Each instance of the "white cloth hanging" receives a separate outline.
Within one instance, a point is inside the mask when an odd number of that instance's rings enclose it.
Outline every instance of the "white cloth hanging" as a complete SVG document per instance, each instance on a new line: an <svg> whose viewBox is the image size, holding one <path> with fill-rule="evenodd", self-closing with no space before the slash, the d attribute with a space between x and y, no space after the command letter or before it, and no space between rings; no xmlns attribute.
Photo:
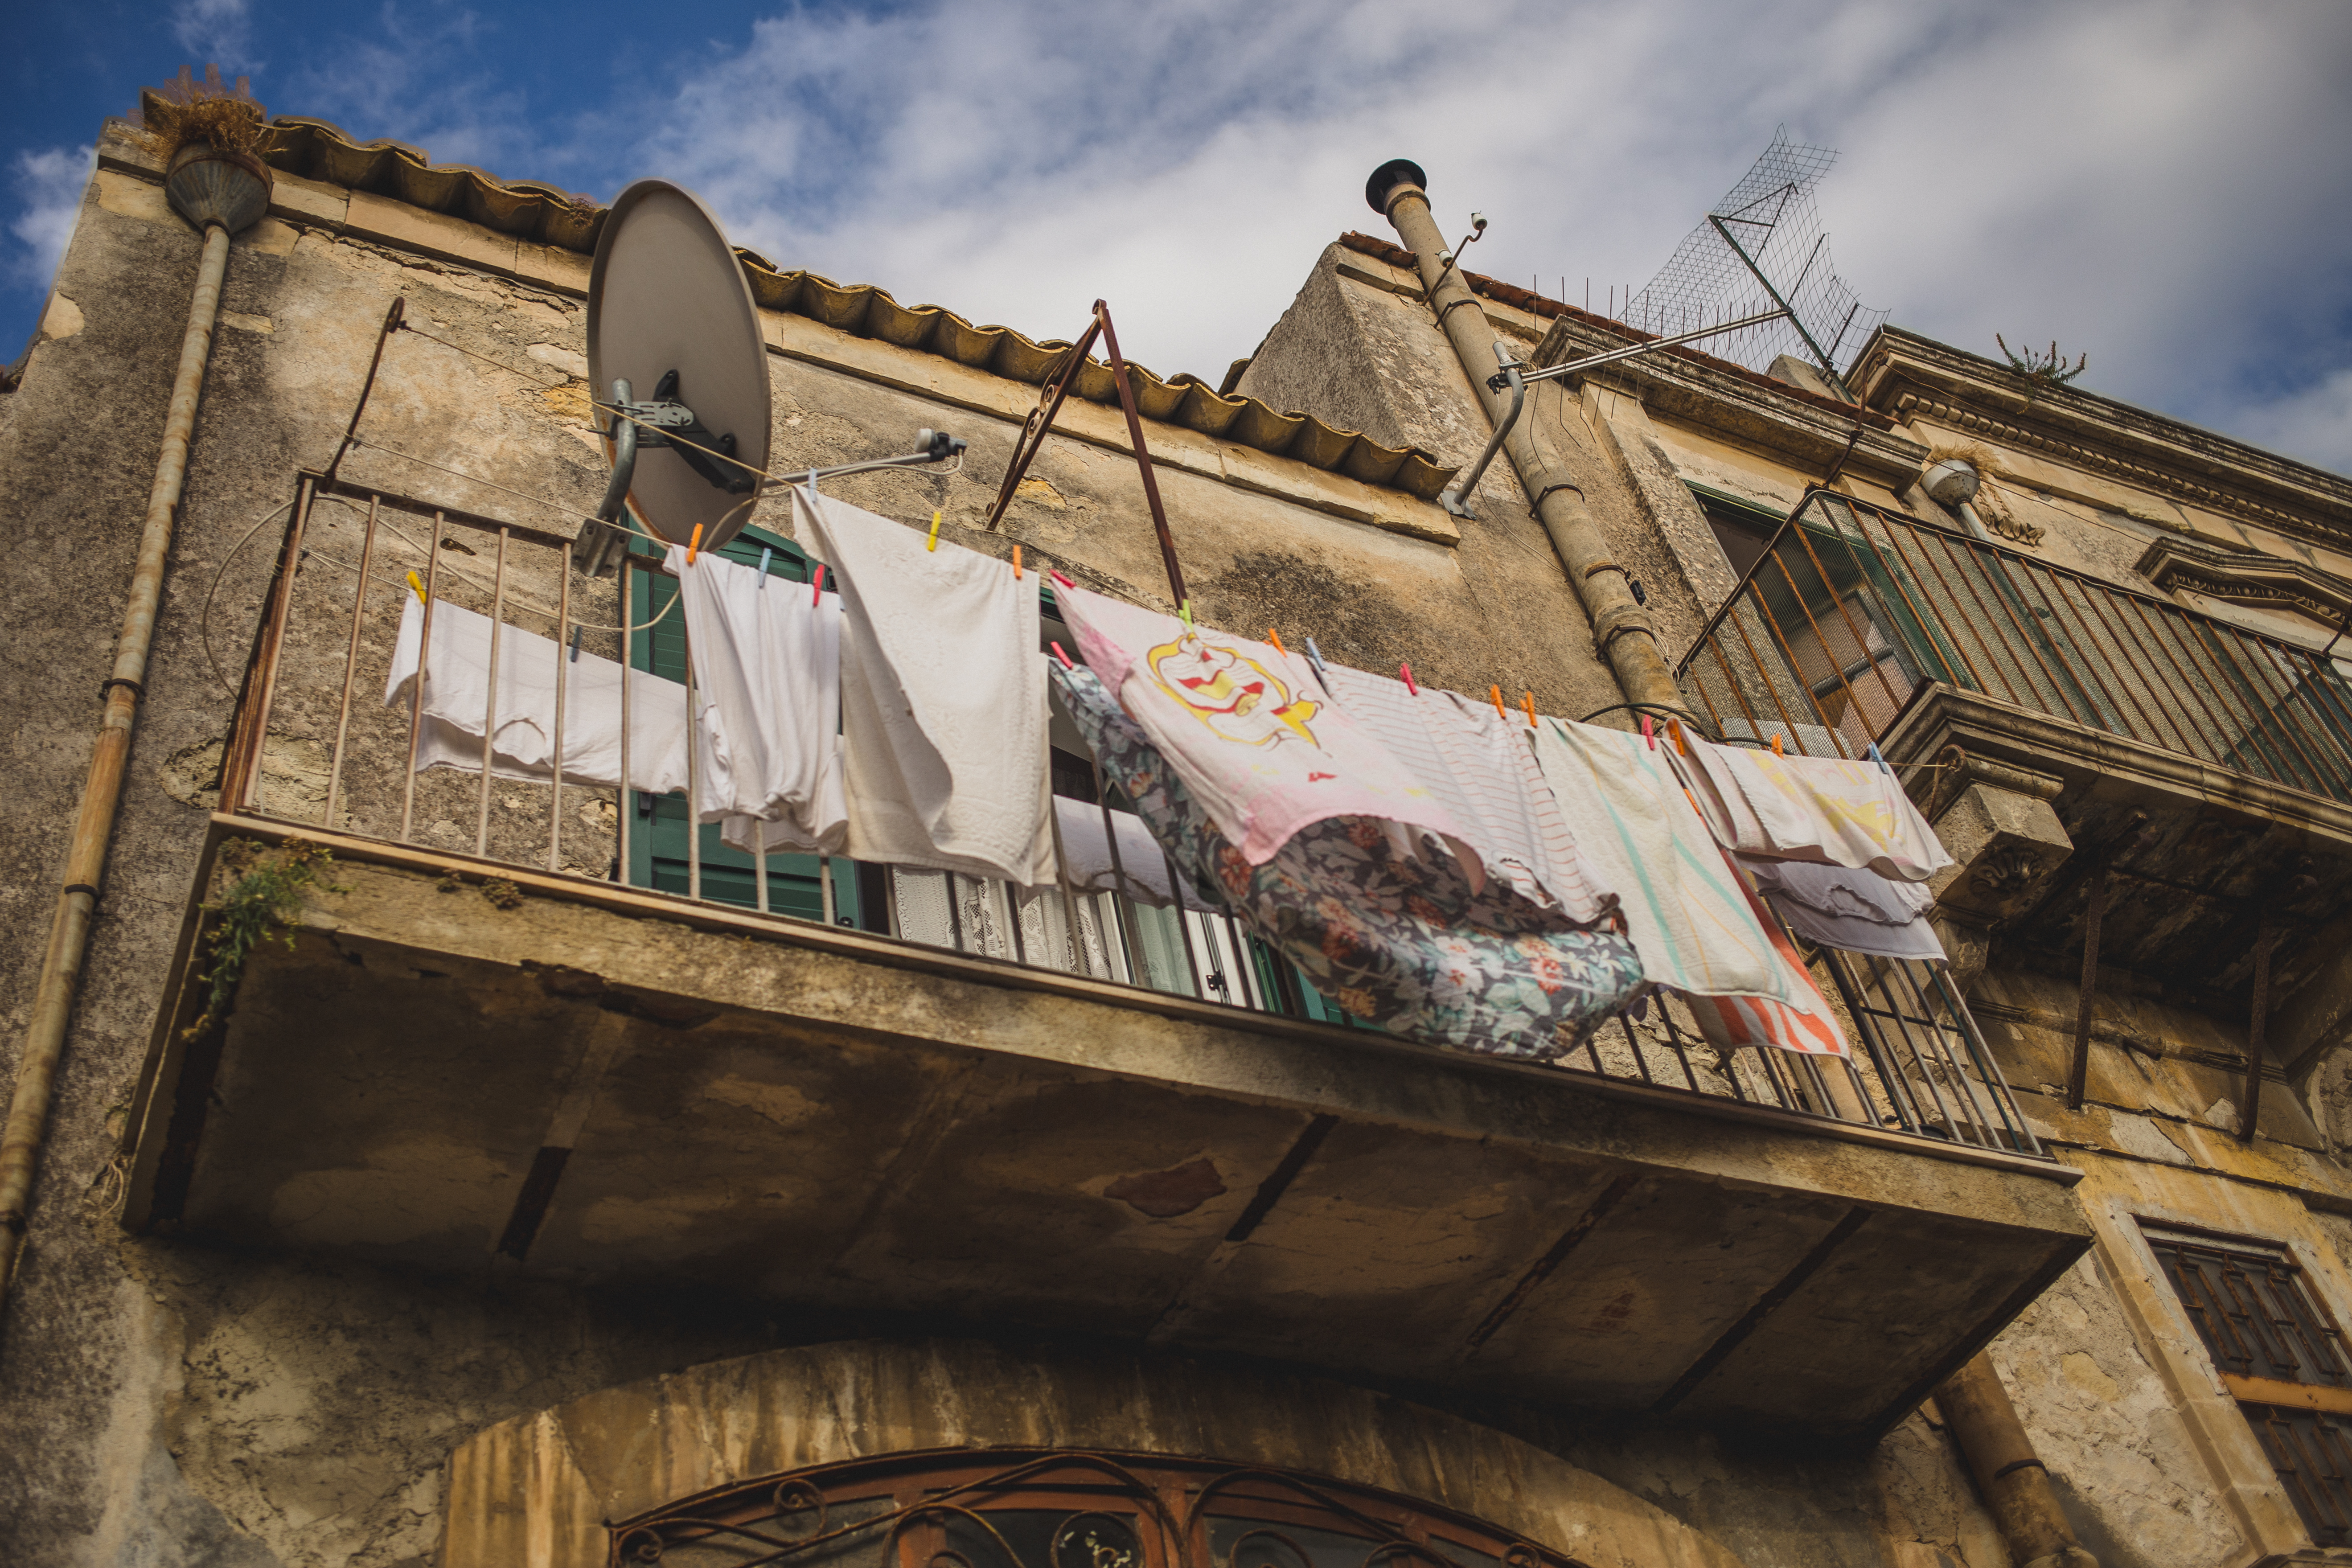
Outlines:
<svg viewBox="0 0 2352 1568"><path fill-rule="evenodd" d="M847 817L839 739L841 601L705 552L688 564L686 550L673 546L665 563L677 580L704 721L698 728L698 820L720 822L723 842L754 853L762 823L768 850L839 853L845 844Z"/></svg>
<svg viewBox="0 0 2352 1568"><path fill-rule="evenodd" d="M1328 689L1352 720L1385 746L1405 773L1430 789L1460 823L1465 839L1490 873L1503 876L1540 905L1548 897L1580 924L1591 924L1607 913L1608 902L1583 860L1530 747L1531 732L1523 722L1507 722L1492 706L1453 692L1423 688L1417 694L1397 679L1339 666L1323 668Z"/></svg>
<svg viewBox="0 0 2352 1568"><path fill-rule="evenodd" d="M1940 962L1947 956L1927 915L1935 900L1923 884L1890 879L1868 869L1792 861L1767 861L1743 856L1735 858L1773 910L1792 931L1821 946L1884 957Z"/></svg>
<svg viewBox="0 0 2352 1568"><path fill-rule="evenodd" d="M499 629L497 700L493 717L490 702L490 618L445 601L435 604L415 766L479 772L486 719L494 725L490 770L495 777L547 783L553 772L557 663L564 659L563 776L568 784L621 786L621 665L584 652L574 658L557 642L507 624ZM628 670L630 787L658 795L686 787L688 778L686 688L645 671ZM384 695L387 707L407 707L424 639L424 606L412 592L406 598Z"/></svg>
<svg viewBox="0 0 2352 1568"><path fill-rule="evenodd" d="M1718 843L1739 854L1872 869L1891 879L1920 882L1955 863L1891 772L1878 762L1778 755L1763 749L1720 745L1690 736L1687 753L1675 762Z"/></svg>
<svg viewBox="0 0 2352 1568"><path fill-rule="evenodd" d="M837 573L845 616L841 675L848 854L858 859L1003 879L1026 888L1055 881L1049 813L1047 679L1041 645L1039 585L999 561L949 542L927 551L923 532L803 487L793 492L796 531L806 547Z"/></svg>
<svg viewBox="0 0 2352 1568"><path fill-rule="evenodd" d="M1404 826L1403 844L1428 833L1444 838L1476 873L1476 855L1454 815L1430 788L1414 779L1368 729L1356 723L1345 701L1328 702L1308 661L1281 649L1075 588L1062 588L1055 598L1087 664L1160 751L1228 840L1253 866L1266 863L1300 828L1334 817L1353 816Z"/></svg>

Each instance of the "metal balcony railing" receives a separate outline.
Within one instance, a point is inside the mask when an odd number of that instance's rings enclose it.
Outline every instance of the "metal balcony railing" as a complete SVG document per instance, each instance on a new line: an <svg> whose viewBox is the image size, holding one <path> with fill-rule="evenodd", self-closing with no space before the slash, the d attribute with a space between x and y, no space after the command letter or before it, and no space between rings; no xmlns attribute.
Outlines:
<svg viewBox="0 0 2352 1568"><path fill-rule="evenodd" d="M1684 658L1679 672L1685 695L1727 739L1772 740L1811 755L1857 757L1885 735L1916 689L1937 682L2330 799L2352 804L2352 691L2329 661L2290 643L2187 610L2149 592L2135 591L1832 492L1810 492Z"/></svg>
<svg viewBox="0 0 2352 1568"><path fill-rule="evenodd" d="M488 616L505 637L538 637L550 667L589 654L656 679L685 681L689 665L674 587L656 553L625 555L615 579L578 576L562 536L304 474L247 666L222 773L221 811L256 823L416 847L476 860L485 879L505 866L642 889L782 922L822 921L996 961L1297 1019L1363 1028L1318 994L1303 973L1232 917L1068 887L1035 889L966 876L780 852L757 860L721 845L717 823L689 832L686 797L472 767L415 771L421 723L416 703L384 704L400 622L413 594ZM1680 1002L1655 1002L1611 1022L1559 1065L1564 1070L1979 1149L2044 1156L1950 978L1938 965L1852 957L1825 950L1810 955L1816 983L1846 1017L1858 1047L1851 1061L1708 1045ZM731 557L803 584L807 566L792 542L750 530L725 549ZM1051 762L1056 795L1102 806L1101 779L1092 758L1056 749Z"/></svg>

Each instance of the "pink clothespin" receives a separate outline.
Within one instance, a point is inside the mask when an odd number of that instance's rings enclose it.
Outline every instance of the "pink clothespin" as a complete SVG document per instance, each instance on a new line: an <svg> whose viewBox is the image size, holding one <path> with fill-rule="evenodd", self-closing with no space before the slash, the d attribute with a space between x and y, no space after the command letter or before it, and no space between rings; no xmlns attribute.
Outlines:
<svg viewBox="0 0 2352 1568"><path fill-rule="evenodd" d="M821 595L826 568L824 563L819 562L813 578L812 605L816 608L821 603Z"/></svg>
<svg viewBox="0 0 2352 1568"><path fill-rule="evenodd" d="M1418 696L1418 689L1408 663L1401 663L1400 669L1401 676L1411 695Z"/></svg>
<svg viewBox="0 0 2352 1568"><path fill-rule="evenodd" d="M1654 721L1650 714L1642 714L1640 721L1641 732L1649 749L1654 751L1656 746Z"/></svg>
<svg viewBox="0 0 2352 1568"><path fill-rule="evenodd" d="M1070 658L1056 640L1049 644L1051 650L1066 669L1072 669L1076 668Z"/></svg>
<svg viewBox="0 0 2352 1568"><path fill-rule="evenodd" d="M1060 587L1075 589L1077 585L1071 580L1057 571L1050 571L1049 574L1053 582Z"/></svg>

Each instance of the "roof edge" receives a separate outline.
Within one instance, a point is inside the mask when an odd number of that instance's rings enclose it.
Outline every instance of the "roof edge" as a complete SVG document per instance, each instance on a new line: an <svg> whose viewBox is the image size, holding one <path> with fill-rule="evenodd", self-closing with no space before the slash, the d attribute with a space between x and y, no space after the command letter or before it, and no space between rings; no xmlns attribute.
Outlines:
<svg viewBox="0 0 2352 1568"><path fill-rule="evenodd" d="M422 149L387 138L361 142L331 121L284 114L271 119L261 155L271 168L461 219L500 235L582 254L593 254L609 210L591 199L541 182L506 181L467 164L435 164ZM1426 500L1434 500L1457 471L1423 448L1385 447L1358 431L1339 429L1302 411L1278 411L1257 398L1223 395L1214 384L1186 373L1165 378L1129 361L1129 386L1141 416ZM877 285L838 282L804 269L786 269L754 250L735 247L756 301L765 309L804 316L847 333L941 357L1010 380L1042 385L1057 368L1071 344L1061 340L1038 341L1002 325L978 325L938 305L904 306ZM1090 357L1075 380L1075 395L1099 405L1118 402L1119 390L1107 363Z"/></svg>

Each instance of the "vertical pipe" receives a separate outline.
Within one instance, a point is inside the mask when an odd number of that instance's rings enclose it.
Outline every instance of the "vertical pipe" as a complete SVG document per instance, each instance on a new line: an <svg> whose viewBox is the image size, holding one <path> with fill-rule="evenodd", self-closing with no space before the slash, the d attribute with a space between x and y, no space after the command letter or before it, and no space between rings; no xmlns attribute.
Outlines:
<svg viewBox="0 0 2352 1568"><path fill-rule="evenodd" d="M818 859L820 917L822 921L829 927L837 923L836 897L834 887L832 861L830 856L819 855ZM764 826L761 830L762 859L764 865Z"/></svg>
<svg viewBox="0 0 2352 1568"><path fill-rule="evenodd" d="M1659 643L1655 618L1633 598L1625 573L1585 504L1582 489L1564 466L1544 457L1536 438L1537 421L1522 421L1506 437L1504 450L1537 519L1552 541L1571 588L1583 606L1597 644L1626 700L1687 714L1688 708ZM1429 301L1485 414L1498 422L1506 395L1485 386L1495 368L1494 334L1460 268L1444 259L1448 247L1431 211L1422 170L1401 159L1376 171L1365 195L1412 252Z"/></svg>
<svg viewBox="0 0 2352 1568"><path fill-rule="evenodd" d="M438 598L437 566L440 556L437 541L443 522L442 513L436 511L433 531L426 543L427 563L422 608L417 668L413 677L408 742L403 781L403 796L400 839L407 843L411 837L416 768L416 752L421 727L422 705L429 668L434 616Z"/></svg>
<svg viewBox="0 0 2352 1568"><path fill-rule="evenodd" d="M498 689L501 674L500 651L509 536L509 528L500 527L494 574L494 592L489 631L488 676L486 684L486 713L481 752L481 771L478 792L478 825L476 855L487 857L493 755L496 729Z"/></svg>
<svg viewBox="0 0 2352 1568"><path fill-rule="evenodd" d="M361 643L364 607L370 579L380 497L371 494L348 643L346 667L340 697L337 728L331 761L330 782L322 826L329 831L335 830L337 807L340 798L340 777L346 744L352 696Z"/></svg>
<svg viewBox="0 0 2352 1568"><path fill-rule="evenodd" d="M117 812L173 533L229 249L229 232L216 224L207 226L164 427L100 721L71 839L0 1143L0 1303L13 1283L26 1232L39 1155Z"/></svg>
<svg viewBox="0 0 2352 1568"><path fill-rule="evenodd" d="M701 895L701 859L699 848L699 756L701 734L690 631L683 622L683 614L680 633L685 658L688 730L687 759L688 768L686 823L688 867L689 898L699 901ZM682 581L676 591L682 595Z"/></svg>
<svg viewBox="0 0 2352 1568"><path fill-rule="evenodd" d="M552 873L561 870L560 850L568 665L571 658L568 650L572 555L572 544L568 541L561 546L558 617L556 625L556 669L551 781L551 784L549 870Z"/></svg>

